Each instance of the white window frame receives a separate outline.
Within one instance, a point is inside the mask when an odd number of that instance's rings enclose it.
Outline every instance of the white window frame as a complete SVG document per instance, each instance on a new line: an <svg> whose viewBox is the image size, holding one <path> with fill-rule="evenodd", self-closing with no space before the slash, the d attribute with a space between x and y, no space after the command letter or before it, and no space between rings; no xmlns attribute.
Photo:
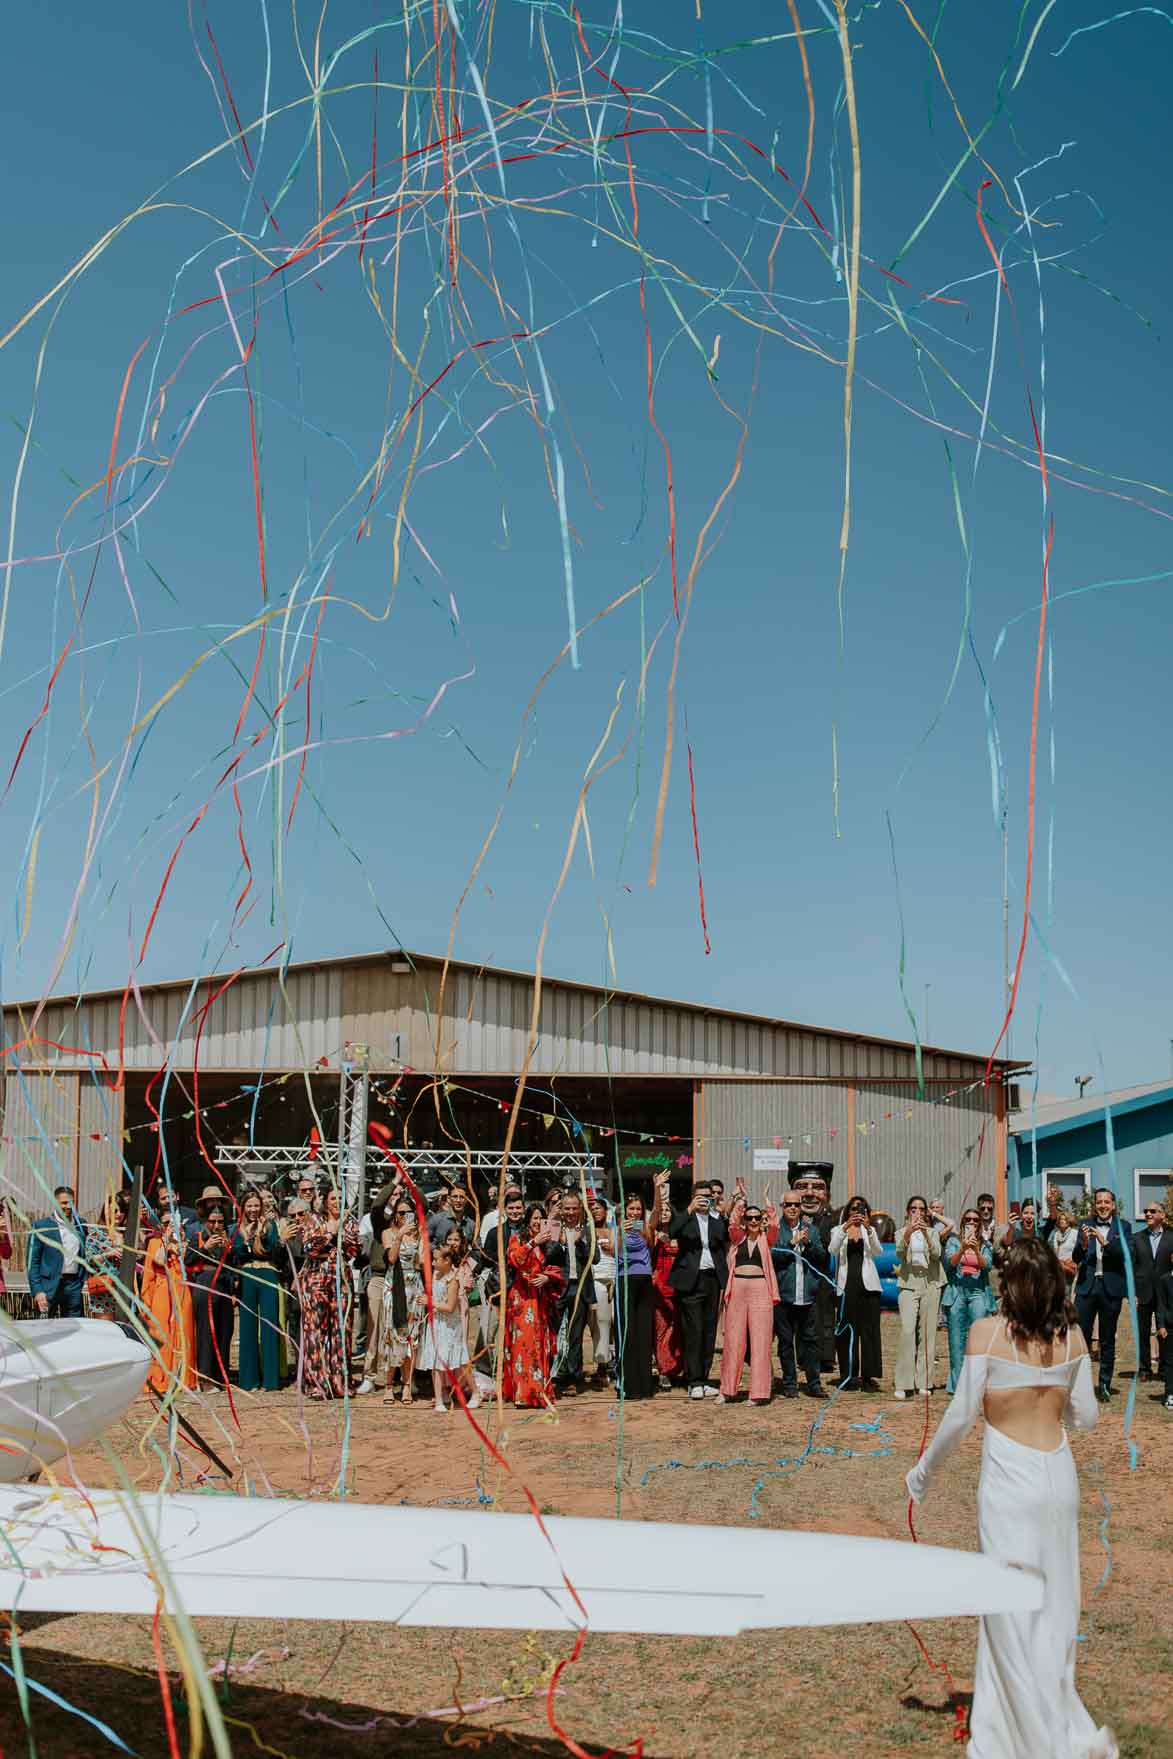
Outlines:
<svg viewBox="0 0 1173 1759"><path fill-rule="evenodd" d="M1090 1166L1073 1165L1041 1168L1044 1206L1046 1201L1046 1192L1049 1184L1053 1183L1058 1176L1069 1180L1076 1175L1082 1175L1084 1195L1090 1195L1092 1184L1092 1170Z"/></svg>
<svg viewBox="0 0 1173 1759"><path fill-rule="evenodd" d="M1159 1178L1162 1182L1161 1196L1163 1201L1165 1191L1173 1181L1173 1168L1144 1168L1136 1167L1133 1172L1134 1192L1133 1219L1138 1226L1143 1221L1143 1204L1141 1198L1141 1178Z"/></svg>

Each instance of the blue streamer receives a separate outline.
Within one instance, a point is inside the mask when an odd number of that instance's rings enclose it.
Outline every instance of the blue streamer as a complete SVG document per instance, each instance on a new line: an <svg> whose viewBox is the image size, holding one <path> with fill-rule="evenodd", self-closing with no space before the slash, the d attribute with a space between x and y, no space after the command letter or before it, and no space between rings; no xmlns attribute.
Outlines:
<svg viewBox="0 0 1173 1759"><path fill-rule="evenodd" d="M51 1689L25 1675L25 1681L28 1688L55 1706L84 1721L101 1734L107 1741L132 1759L138 1759L133 1750L107 1725L95 1717L71 1704ZM14 1670L1 1660L0 1667L15 1683L16 1677Z"/></svg>

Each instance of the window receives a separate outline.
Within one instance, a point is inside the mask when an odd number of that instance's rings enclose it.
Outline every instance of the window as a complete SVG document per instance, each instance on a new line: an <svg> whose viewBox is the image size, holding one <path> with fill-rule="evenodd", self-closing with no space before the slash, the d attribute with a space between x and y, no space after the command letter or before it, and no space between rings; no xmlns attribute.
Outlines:
<svg viewBox="0 0 1173 1759"><path fill-rule="evenodd" d="M1143 1223L1143 1214L1145 1203L1155 1200L1160 1203L1164 1203L1167 1191L1173 1183L1173 1168L1153 1169L1137 1168L1134 1173L1134 1191L1135 1205L1134 1214L1138 1223Z"/></svg>
<svg viewBox="0 0 1173 1759"><path fill-rule="evenodd" d="M1077 1204L1091 1191L1091 1167L1061 1167L1042 1169L1044 1203L1048 1186L1054 1185L1060 1192L1062 1201L1068 1204ZM1029 1192L1024 1188L1024 1195L1033 1195L1033 1185Z"/></svg>

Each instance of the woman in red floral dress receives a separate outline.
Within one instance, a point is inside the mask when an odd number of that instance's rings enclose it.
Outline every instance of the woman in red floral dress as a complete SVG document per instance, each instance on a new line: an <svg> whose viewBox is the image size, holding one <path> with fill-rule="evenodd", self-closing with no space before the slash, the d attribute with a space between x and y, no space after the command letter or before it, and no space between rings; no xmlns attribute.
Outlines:
<svg viewBox="0 0 1173 1759"><path fill-rule="evenodd" d="M661 1390L668 1390L683 1373L682 1329L675 1291L669 1280L678 1250L678 1242L668 1237L668 1224L671 1213L667 1192L667 1179L665 1175L658 1183L653 1200L656 1206L656 1224L651 1251L654 1297L653 1320L655 1365Z"/></svg>
<svg viewBox="0 0 1173 1759"><path fill-rule="evenodd" d="M343 1349L343 1329L339 1306L339 1280L344 1301L349 1297L351 1278L349 1263L357 1254L359 1243L357 1224L350 1216L343 1220L338 1192L329 1192L321 1216L307 1215L301 1236L304 1254L299 1286L302 1316L302 1354L299 1379L305 1396L314 1399L344 1398L347 1388L347 1369Z"/></svg>
<svg viewBox="0 0 1173 1759"><path fill-rule="evenodd" d="M520 1407L543 1407L555 1403L551 1374L557 1330L557 1305L564 1278L561 1271L548 1263L541 1243L546 1227L546 1214L541 1205L533 1204L526 1209L521 1233L510 1239L506 1255L509 1283L506 1299L502 1397Z"/></svg>

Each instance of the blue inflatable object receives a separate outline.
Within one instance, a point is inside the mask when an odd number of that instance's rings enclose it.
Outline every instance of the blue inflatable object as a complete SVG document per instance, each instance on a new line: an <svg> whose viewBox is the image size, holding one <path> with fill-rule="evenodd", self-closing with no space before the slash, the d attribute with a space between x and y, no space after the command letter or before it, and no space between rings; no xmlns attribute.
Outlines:
<svg viewBox="0 0 1173 1759"><path fill-rule="evenodd" d="M898 1286L896 1278L897 1256L895 1244L884 1244L875 1262L881 1283L882 1306L894 1310L898 1307Z"/></svg>

